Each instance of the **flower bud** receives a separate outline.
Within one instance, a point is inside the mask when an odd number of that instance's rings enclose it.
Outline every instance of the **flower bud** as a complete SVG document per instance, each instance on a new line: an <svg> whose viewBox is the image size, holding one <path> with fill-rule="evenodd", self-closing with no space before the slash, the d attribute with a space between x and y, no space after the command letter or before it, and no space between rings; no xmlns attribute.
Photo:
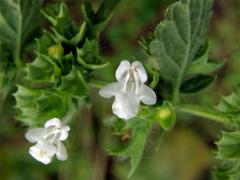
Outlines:
<svg viewBox="0 0 240 180"><path fill-rule="evenodd" d="M172 129L176 121L176 116L172 106L170 102L164 101L163 105L160 107L158 107L155 113L154 117L156 121L158 121L159 124L161 128L165 129L163 130L168 130Z"/></svg>
<svg viewBox="0 0 240 180"><path fill-rule="evenodd" d="M64 51L64 50L61 45L53 45L48 48L48 53L49 57L50 57L56 60L60 60L62 58Z"/></svg>

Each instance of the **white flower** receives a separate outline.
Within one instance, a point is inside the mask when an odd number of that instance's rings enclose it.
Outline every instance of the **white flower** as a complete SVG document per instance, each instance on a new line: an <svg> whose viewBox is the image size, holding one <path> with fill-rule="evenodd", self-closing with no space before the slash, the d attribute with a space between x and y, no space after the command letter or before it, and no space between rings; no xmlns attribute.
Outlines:
<svg viewBox="0 0 240 180"><path fill-rule="evenodd" d="M115 100L112 106L113 113L119 117L125 119L129 119L137 115L139 109L140 101L148 105L152 105L156 103L156 96L153 90L144 84L147 80L147 74L141 62L136 61L131 64L126 60L120 62L120 64L115 74L116 78L118 82L111 83L102 88L99 93L102 97L109 98L115 95Z"/></svg>
<svg viewBox="0 0 240 180"><path fill-rule="evenodd" d="M52 144L45 140L39 140L36 145L35 145L31 147L30 146L29 152L35 159L45 164L49 164L50 163L52 158L56 152L56 147Z"/></svg>
<svg viewBox="0 0 240 180"><path fill-rule="evenodd" d="M25 135L26 139L30 142L32 143L36 143L36 145L32 146L29 151L29 152L34 158L43 163L46 164L50 163L53 156L56 154L57 158L58 159L63 161L67 159L68 157L67 152L62 142L60 141L63 141L67 139L68 135L68 131L70 130L69 126L67 126L61 123L61 122L58 118L54 118L49 120L45 123L44 128L36 128L28 130L28 131Z"/></svg>

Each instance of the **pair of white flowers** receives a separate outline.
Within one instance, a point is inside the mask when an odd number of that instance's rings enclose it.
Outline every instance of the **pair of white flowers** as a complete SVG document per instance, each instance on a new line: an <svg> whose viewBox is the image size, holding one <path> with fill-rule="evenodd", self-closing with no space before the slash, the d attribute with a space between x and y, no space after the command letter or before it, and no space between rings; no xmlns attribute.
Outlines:
<svg viewBox="0 0 240 180"><path fill-rule="evenodd" d="M125 60L120 62L120 64L116 71L115 77L116 75L117 82L111 83L102 88L99 93L102 97L109 98L115 95L115 100L112 106L113 113L119 117L126 120L136 116L139 111L139 107L141 100L144 104L151 105L156 103L157 98L153 90L144 84L147 80L147 74L141 62L136 61L131 64ZM62 160L66 160L68 156L65 148L62 141L66 140L68 136L69 126L63 125L58 118L54 118L49 120L45 123L44 128L40 128L30 129L26 134L26 139L32 143L37 143L29 149L29 153L37 160L45 164L49 164L51 161L53 156L56 155L57 159Z"/></svg>

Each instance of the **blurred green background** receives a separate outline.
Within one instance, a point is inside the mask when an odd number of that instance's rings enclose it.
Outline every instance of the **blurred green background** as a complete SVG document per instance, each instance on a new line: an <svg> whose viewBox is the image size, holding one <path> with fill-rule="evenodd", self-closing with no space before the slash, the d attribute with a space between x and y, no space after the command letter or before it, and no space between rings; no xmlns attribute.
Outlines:
<svg viewBox="0 0 240 180"><path fill-rule="evenodd" d="M28 153L30 145L24 138L24 134L27 128L14 119L14 98L9 96L6 100L0 99L0 108L1 112L0 127L0 180L46 180L50 179L71 180L103 180L101 179L122 180L127 179L129 164L127 159L119 159L107 156L105 150L111 142L111 129L105 126L102 119L93 117L92 109L99 118L111 114L111 99L107 102L102 100L97 94L98 89L92 89L92 95L95 100L92 106L80 106L79 113L71 123L71 129L70 136L67 142L67 146L69 158L66 162L60 162L55 160L48 166L43 165L32 158ZM206 180L211 179L211 169L216 161L214 158L214 151L216 147L214 141L218 139L220 135L220 131L223 127L219 124L206 120L194 117L179 114L176 126L172 131L165 134L161 141L158 149L155 148L155 138L158 134L158 129L153 129L148 141L140 166L129 180ZM240 23L240 0L215 0L212 17L209 29L210 57L227 62L217 74L216 82L196 96L191 96L185 97L194 102L205 106L215 104L219 101L221 95L226 95L236 88L240 82L239 74L240 62L240 35L239 31ZM146 36L154 30L159 21L163 19L164 9L175 0L123 0L116 9L111 20L101 35L100 42L102 53L107 60L117 66L120 60L125 59L135 59L144 60L143 52L138 42L141 36ZM80 24L81 18L81 14L80 7L81 1L71 0L65 0L66 3L70 9L74 20ZM104 79L114 80L114 68L107 68L96 73ZM57 1L44 0L44 6ZM97 6L100 1L94 0L93 3Z"/></svg>

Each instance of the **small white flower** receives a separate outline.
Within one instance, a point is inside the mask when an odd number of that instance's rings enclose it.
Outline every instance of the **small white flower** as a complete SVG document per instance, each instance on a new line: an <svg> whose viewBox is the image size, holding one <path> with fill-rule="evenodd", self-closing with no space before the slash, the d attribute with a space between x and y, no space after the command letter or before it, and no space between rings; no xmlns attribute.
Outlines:
<svg viewBox="0 0 240 180"><path fill-rule="evenodd" d="M50 163L52 158L56 152L56 147L52 144L45 140L39 140L36 145L35 145L31 147L30 146L29 152L35 159L45 164L49 164Z"/></svg>
<svg viewBox="0 0 240 180"><path fill-rule="evenodd" d="M126 60L122 60L115 74L115 75L118 82L111 83L102 88L99 93L102 97L109 98L115 95L115 100L112 106L113 113L119 117L125 119L129 119L137 115L139 108L140 102L141 100L144 104L151 105L155 104L157 99L154 91L150 88L144 84L147 80L147 74L141 62L136 61L131 64Z"/></svg>
<svg viewBox="0 0 240 180"><path fill-rule="evenodd" d="M30 142L33 143L37 143L37 144L31 147L29 151L29 152L34 158L43 163L46 164L50 163L53 156L56 154L57 158L58 159L63 161L67 159L68 157L67 152L62 142L60 141L63 141L67 139L68 135L68 131L70 130L69 126L67 126L61 123L60 119L56 118L54 118L49 120L45 123L44 128L36 128L28 130L28 131L25 135L26 139Z"/></svg>

